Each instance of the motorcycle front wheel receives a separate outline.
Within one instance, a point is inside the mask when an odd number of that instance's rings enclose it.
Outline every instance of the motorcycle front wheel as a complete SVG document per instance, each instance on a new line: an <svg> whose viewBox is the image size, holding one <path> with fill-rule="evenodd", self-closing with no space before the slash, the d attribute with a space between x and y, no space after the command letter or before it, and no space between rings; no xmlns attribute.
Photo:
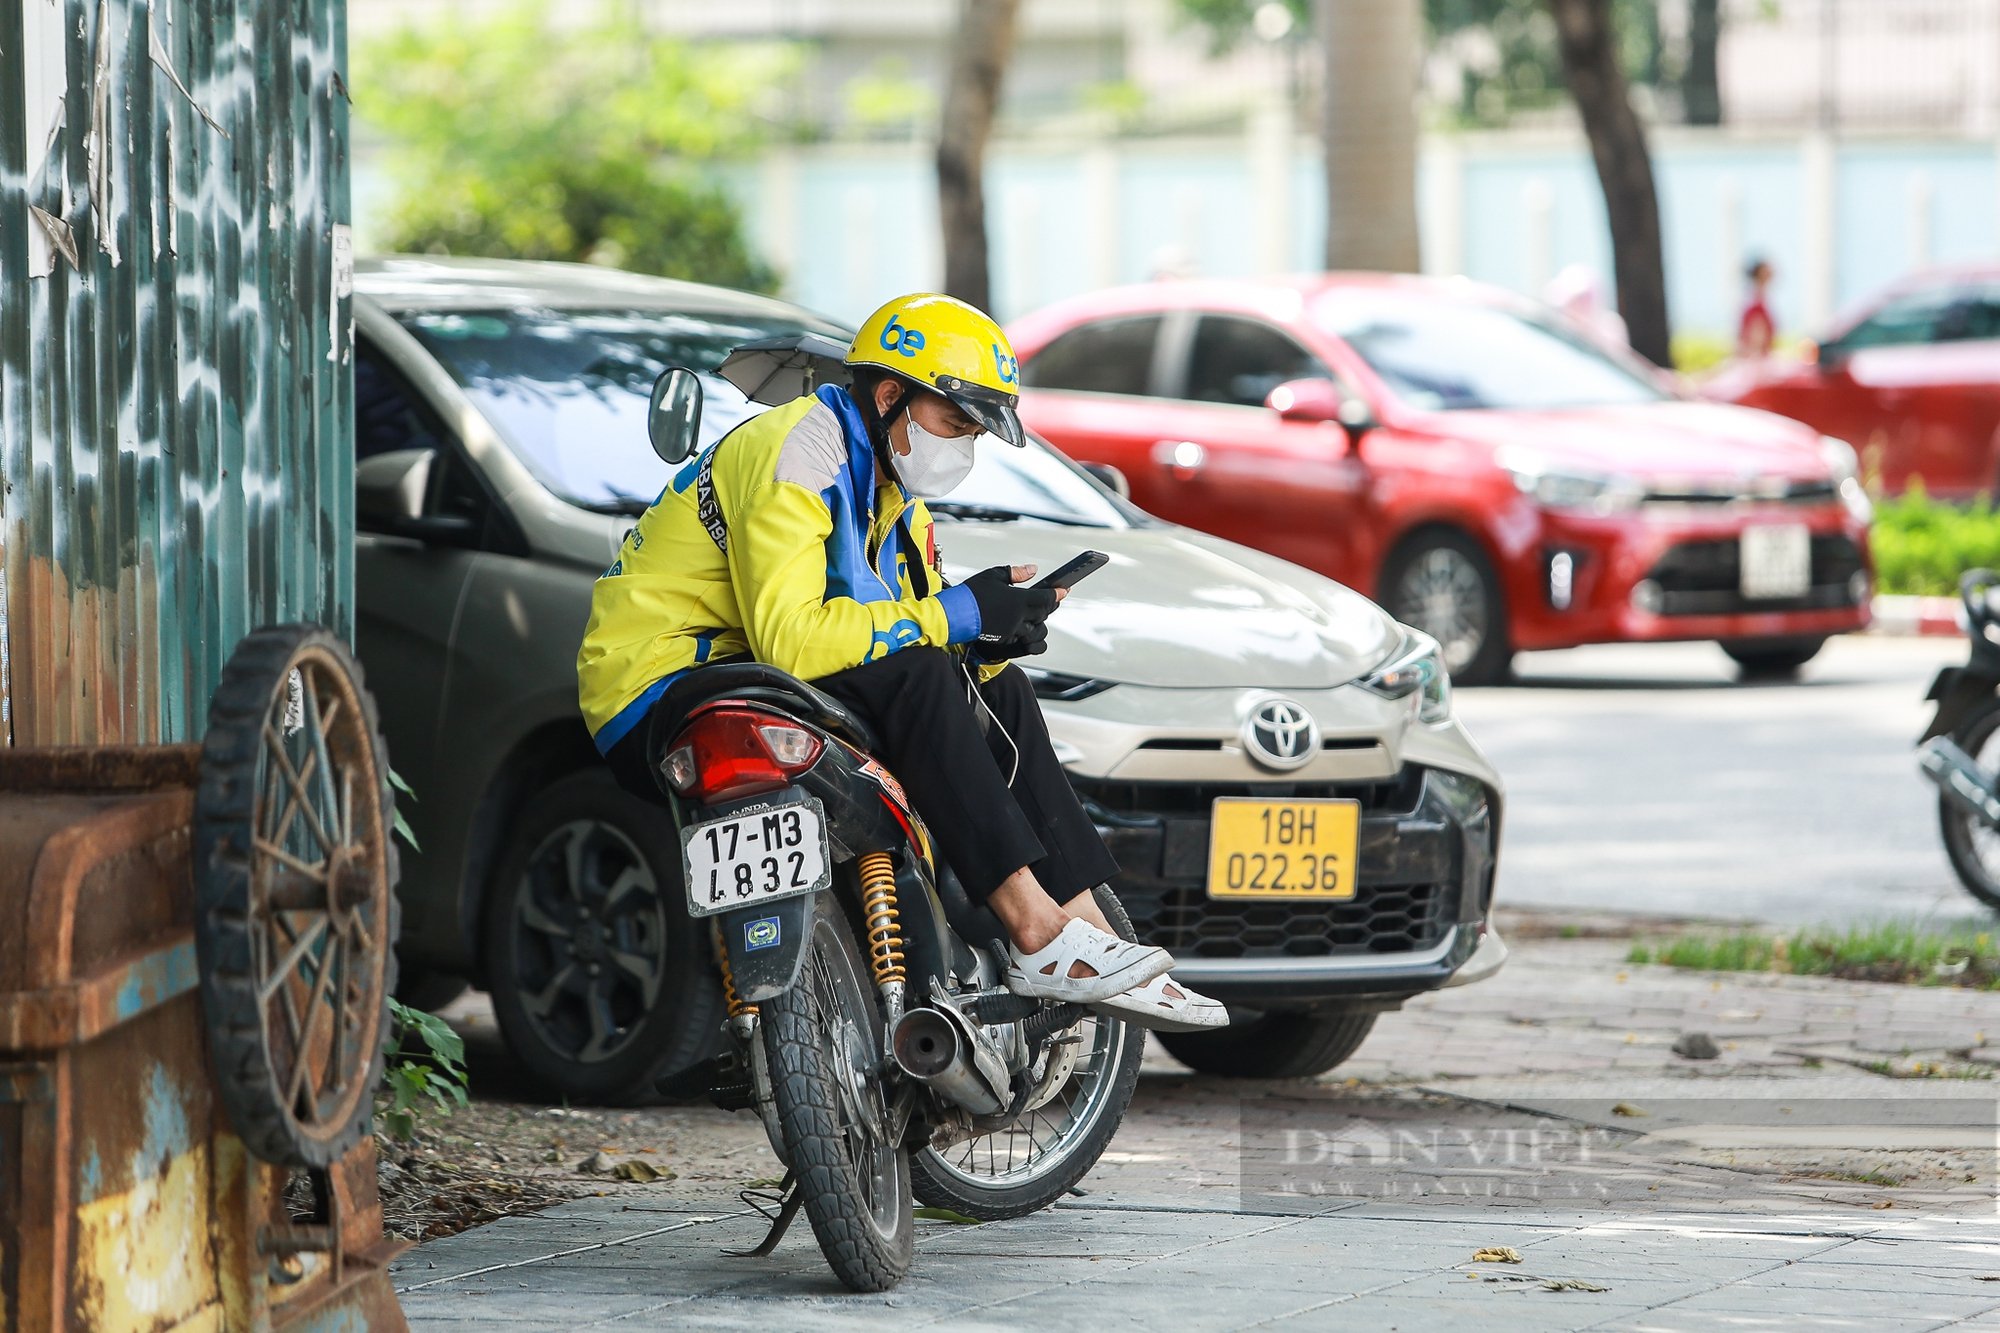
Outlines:
<svg viewBox="0 0 2000 1333"><path fill-rule="evenodd" d="M1066 1035L1076 1038L1077 1056L1073 1069L1042 1105L1024 1113L1007 1126L984 1131L942 1150L925 1147L912 1160L915 1194L925 1204L949 1209L986 1222L1040 1211L1057 1201L1096 1164L1131 1103L1146 1037L1142 1030L1114 1019L1087 1013ZM1100 886L1095 895L1109 923L1122 939L1136 938L1129 917L1110 891Z"/></svg>
<svg viewBox="0 0 2000 1333"><path fill-rule="evenodd" d="M842 1283L855 1292L882 1292L895 1286L907 1273L913 1257L914 1229L909 1155L891 1138L881 1079L883 1022L865 962L835 891L817 895L805 962L796 986L760 1006L760 1026L786 1158L802 1193L803 1208L826 1259Z"/></svg>
<svg viewBox="0 0 2000 1333"><path fill-rule="evenodd" d="M2000 832L1940 796L1938 813L1947 857L1966 890L1988 907L2000 912ZM1952 740L1974 759L1989 779L2000 770L2000 701L1972 716L1953 733Z"/></svg>

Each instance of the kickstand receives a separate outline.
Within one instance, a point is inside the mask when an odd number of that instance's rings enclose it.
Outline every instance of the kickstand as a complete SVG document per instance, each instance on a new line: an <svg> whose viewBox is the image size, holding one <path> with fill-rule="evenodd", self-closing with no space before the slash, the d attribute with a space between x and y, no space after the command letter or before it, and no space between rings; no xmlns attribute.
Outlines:
<svg viewBox="0 0 2000 1333"><path fill-rule="evenodd" d="M729 1257L767 1257L778 1245L790 1227L802 1205L802 1191L793 1173L787 1172L776 1191L749 1189L740 1191L739 1196L743 1202L771 1222L771 1227L764 1239L752 1250L724 1250Z"/></svg>

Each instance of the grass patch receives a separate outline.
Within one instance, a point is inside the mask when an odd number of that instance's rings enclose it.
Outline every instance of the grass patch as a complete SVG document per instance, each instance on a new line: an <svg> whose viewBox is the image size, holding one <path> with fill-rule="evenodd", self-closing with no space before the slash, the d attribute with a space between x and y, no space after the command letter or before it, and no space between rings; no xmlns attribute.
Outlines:
<svg viewBox="0 0 2000 1333"><path fill-rule="evenodd" d="M1810 1179L1819 1179L1892 1188L1902 1186L1903 1180L1880 1170L1861 1172L1826 1170L1798 1172L1799 1177Z"/></svg>
<svg viewBox="0 0 2000 1333"><path fill-rule="evenodd" d="M1871 539L1881 592L1893 594L1948 595L1956 592L1960 573L1975 567L2000 568L2000 513L1985 495L1966 505L1945 504L1930 499L1919 484L1912 484L1902 496L1878 501Z"/></svg>
<svg viewBox="0 0 2000 1333"><path fill-rule="evenodd" d="M1809 928L1786 935L1747 931L1689 935L1661 941L1634 942L1626 961L1636 964L1654 963L1695 970L1785 973L1904 984L1944 985L1991 990L2000 989L2000 962L1992 932L1969 926L1942 929L1894 922L1845 929Z"/></svg>

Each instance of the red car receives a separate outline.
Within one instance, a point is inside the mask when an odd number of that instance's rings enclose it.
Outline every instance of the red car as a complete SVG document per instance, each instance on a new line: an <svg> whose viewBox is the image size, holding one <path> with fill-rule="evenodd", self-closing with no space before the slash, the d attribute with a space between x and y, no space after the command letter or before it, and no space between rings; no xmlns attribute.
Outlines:
<svg viewBox="0 0 2000 1333"><path fill-rule="evenodd" d="M1703 388L1710 396L1775 411L1842 439L1860 451L1864 467L1888 492L1899 493L1918 477L1931 495L1956 499L2000 490L2000 269L1985 267L1925 273L1897 284L1840 322L1806 362L1776 360L1730 366Z"/></svg>
<svg viewBox="0 0 2000 1333"><path fill-rule="evenodd" d="M1504 678L1514 651L1612 641L1714 639L1748 672L1794 672L1832 635L1866 626L1870 600L1869 511L1849 448L1778 416L1678 398L1670 380L1623 350L1600 346L1554 311L1473 283L1380 275L1334 275L1263 282L1168 282L1093 293L1025 317L1009 331L1020 359L1026 422L1077 459L1118 468L1137 503L1157 515L1265 550L1374 595L1396 617L1437 637L1453 675L1467 684Z"/></svg>

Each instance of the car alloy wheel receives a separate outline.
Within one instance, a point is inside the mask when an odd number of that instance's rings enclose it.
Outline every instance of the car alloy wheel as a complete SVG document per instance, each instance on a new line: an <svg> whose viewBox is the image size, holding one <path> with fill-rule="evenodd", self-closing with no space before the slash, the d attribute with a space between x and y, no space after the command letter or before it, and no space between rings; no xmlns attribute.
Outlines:
<svg viewBox="0 0 2000 1333"><path fill-rule="evenodd" d="M578 818L553 830L530 852L514 897L515 975L512 980L537 1038L551 1051L582 1065L617 1057L656 1002L666 961L667 931L659 883L643 853L620 829L600 821Z"/></svg>
<svg viewBox="0 0 2000 1333"><path fill-rule="evenodd" d="M1438 641L1446 668L1462 684L1482 684L1505 678L1510 657L1505 622L1497 584L1487 560L1471 539L1455 531L1433 530L1395 552L1385 568L1380 601L1396 619L1426 632Z"/></svg>

